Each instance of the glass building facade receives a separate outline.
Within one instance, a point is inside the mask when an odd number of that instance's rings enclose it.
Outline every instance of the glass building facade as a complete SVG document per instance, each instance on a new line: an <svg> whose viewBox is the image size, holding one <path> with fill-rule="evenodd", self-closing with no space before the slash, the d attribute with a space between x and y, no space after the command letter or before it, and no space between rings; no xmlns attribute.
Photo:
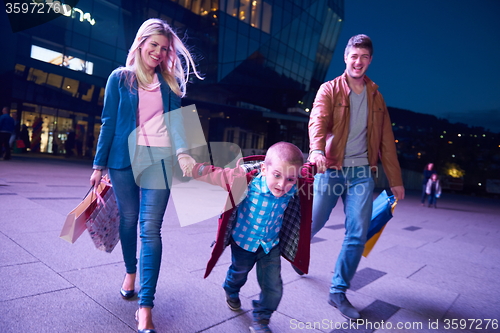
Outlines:
<svg viewBox="0 0 500 333"><path fill-rule="evenodd" d="M45 23L30 28L22 29L29 18L1 13L0 28L2 45L8 45L0 63L1 103L9 106L17 118L30 129L32 151L64 154L71 148L74 153L92 155L99 129L106 79L113 69L125 64L126 55L138 28L146 18L159 17L170 23L196 56L197 62L205 80L193 79L182 105L196 104L204 132L209 141L224 141L237 143L247 153L259 152L280 139L292 142L307 152L307 114L319 85L324 81L343 22L343 0L84 0L80 0L74 6L67 2L66 12ZM68 137L76 142L74 149L68 146ZM51 0L34 0L44 5Z"/></svg>

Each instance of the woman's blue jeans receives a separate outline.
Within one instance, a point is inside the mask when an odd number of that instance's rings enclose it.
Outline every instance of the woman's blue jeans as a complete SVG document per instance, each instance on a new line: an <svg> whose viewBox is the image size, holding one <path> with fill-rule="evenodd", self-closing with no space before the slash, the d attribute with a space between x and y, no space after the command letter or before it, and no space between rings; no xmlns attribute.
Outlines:
<svg viewBox="0 0 500 333"><path fill-rule="evenodd" d="M323 228L336 204L339 197L343 199L345 218L345 235L341 250L338 257L330 289L330 293L344 292L350 287L350 283L355 273L361 258L367 238L367 234L372 213L374 182L369 166L361 166L357 167L345 167L339 170L328 169L322 174L316 174L314 184L313 210L312 217L312 237Z"/></svg>
<svg viewBox="0 0 500 333"><path fill-rule="evenodd" d="M239 294L241 287L246 283L248 274L256 263L257 267L257 278L261 291L259 300L253 300L253 316L255 321L264 320L269 320L272 314L277 308L280 302L282 296L283 290L281 275L281 262L279 245L272 248L270 252L266 254L261 245L255 253L245 250L240 247L231 239L232 264L229 268L223 287L228 295L235 298Z"/></svg>
<svg viewBox="0 0 500 333"><path fill-rule="evenodd" d="M137 227L139 223L141 245L139 266L140 274L140 283L139 306L144 307L154 307L153 301L159 274L162 252L161 228L170 192L168 186L164 189L149 189L137 186L134 177L132 167L121 169L109 169L109 173L116 197L120 216L120 226L119 230L124 261L127 273L132 274L137 273ZM164 181L161 177L155 181L160 182ZM165 166L163 162L155 168Z"/></svg>

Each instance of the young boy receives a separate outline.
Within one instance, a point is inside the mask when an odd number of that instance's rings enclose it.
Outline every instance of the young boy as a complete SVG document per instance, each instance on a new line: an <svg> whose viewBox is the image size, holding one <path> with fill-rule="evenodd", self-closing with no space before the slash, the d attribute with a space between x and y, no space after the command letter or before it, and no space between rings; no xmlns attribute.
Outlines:
<svg viewBox="0 0 500 333"><path fill-rule="evenodd" d="M282 283L280 254L297 266L307 270L309 261L309 249L312 197L304 201L304 191L297 186L304 160L303 155L299 148L292 144L280 141L269 148L260 169L248 172L242 167L231 169L223 169L196 163L193 172L193 178L221 186L229 192L227 211L221 216L216 244L205 275L207 277L227 245L231 244L232 262L223 285L226 295L226 301L229 308L234 311L240 310L241 305L239 294L241 287L245 284L248 274L255 264L257 265L257 279L261 288L260 299L253 301L253 322L249 332L271 332L268 326L272 314L277 308L282 296L283 288ZM312 185L313 178L311 172L307 175L302 171L304 175L299 184ZM245 189L249 189L240 203L234 201L243 196ZM311 207L304 209L309 203Z"/></svg>
<svg viewBox="0 0 500 333"><path fill-rule="evenodd" d="M441 188L437 173L433 173L435 174L432 174L427 183L426 188L426 194L429 195L428 207L434 206L434 208L437 208L437 198L439 198L441 194Z"/></svg>

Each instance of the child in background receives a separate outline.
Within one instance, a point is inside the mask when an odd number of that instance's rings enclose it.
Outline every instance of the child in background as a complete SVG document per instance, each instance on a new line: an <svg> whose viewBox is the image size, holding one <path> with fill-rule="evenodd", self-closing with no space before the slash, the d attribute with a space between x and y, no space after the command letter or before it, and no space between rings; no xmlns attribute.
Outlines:
<svg viewBox="0 0 500 333"><path fill-rule="evenodd" d="M436 208L437 200L437 198L439 198L441 194L441 188L437 173L433 173L427 183L426 188L426 194L429 195L428 204L429 209L432 205Z"/></svg>

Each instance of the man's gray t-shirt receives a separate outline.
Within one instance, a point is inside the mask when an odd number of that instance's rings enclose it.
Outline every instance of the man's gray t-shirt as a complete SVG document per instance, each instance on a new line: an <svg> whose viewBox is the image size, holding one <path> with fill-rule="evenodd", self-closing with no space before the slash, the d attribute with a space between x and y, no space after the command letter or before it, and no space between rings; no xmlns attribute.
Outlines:
<svg viewBox="0 0 500 333"><path fill-rule="evenodd" d="M346 167L362 166L369 165L367 153L367 125L368 109L366 87L365 85L361 94L356 94L352 89L349 96L350 100L350 120L348 140L347 140L343 166Z"/></svg>

